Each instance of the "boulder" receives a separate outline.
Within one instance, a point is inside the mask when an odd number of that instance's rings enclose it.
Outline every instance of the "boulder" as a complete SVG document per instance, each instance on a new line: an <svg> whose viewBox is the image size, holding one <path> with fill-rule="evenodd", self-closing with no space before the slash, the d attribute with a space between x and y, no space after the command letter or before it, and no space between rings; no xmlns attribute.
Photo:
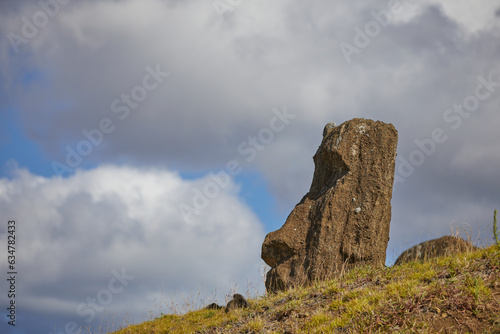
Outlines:
<svg viewBox="0 0 500 334"><path fill-rule="evenodd" d="M281 228L267 235L263 244L261 257L271 268L266 277L266 289L270 292L337 275L343 270L361 263L366 263L378 267L384 266L391 218L391 203L397 142L397 132L393 125L371 120L356 118L337 126L333 123L328 123L324 130L322 142L314 156L315 169L310 190L295 207Z"/></svg>
<svg viewBox="0 0 500 334"><path fill-rule="evenodd" d="M395 265L398 265L415 261L424 261L433 258L443 256L448 256L477 249L478 248L474 246L469 242L458 237L452 236L442 236L444 237L423 242L403 252L396 260Z"/></svg>
<svg viewBox="0 0 500 334"><path fill-rule="evenodd" d="M234 294L233 297L233 299L229 301L226 307L225 311L226 313L234 309L241 308L248 308L249 306L249 304L244 297L240 294Z"/></svg>

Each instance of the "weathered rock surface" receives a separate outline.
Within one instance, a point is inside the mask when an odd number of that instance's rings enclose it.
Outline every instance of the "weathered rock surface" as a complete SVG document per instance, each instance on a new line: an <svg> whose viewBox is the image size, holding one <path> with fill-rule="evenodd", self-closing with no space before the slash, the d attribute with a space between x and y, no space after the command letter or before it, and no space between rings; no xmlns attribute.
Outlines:
<svg viewBox="0 0 500 334"><path fill-rule="evenodd" d="M271 268L266 277L266 290L275 291L297 284L304 284L314 280L337 275L345 267L349 268L361 262L377 266L383 266L385 262L391 216L391 203L397 142L397 132L392 124L357 118L337 126L331 123L325 127L323 140L314 157L315 169L310 189L289 215L284 225L278 230L268 234L262 246L262 258Z"/></svg>
<svg viewBox="0 0 500 334"><path fill-rule="evenodd" d="M447 256L478 249L469 242L458 237L452 236L442 236L444 237L423 242L403 252L396 260L395 265L398 265L414 261L425 261L425 260L441 256Z"/></svg>

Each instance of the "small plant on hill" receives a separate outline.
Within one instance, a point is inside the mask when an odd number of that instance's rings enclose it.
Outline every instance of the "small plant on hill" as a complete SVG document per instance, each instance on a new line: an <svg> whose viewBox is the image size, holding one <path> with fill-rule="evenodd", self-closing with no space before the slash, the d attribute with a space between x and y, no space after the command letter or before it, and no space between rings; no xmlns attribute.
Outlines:
<svg viewBox="0 0 500 334"><path fill-rule="evenodd" d="M494 240L499 249L500 249L499 230L498 232L497 223L497 210L494 210L493 230L493 234Z"/></svg>

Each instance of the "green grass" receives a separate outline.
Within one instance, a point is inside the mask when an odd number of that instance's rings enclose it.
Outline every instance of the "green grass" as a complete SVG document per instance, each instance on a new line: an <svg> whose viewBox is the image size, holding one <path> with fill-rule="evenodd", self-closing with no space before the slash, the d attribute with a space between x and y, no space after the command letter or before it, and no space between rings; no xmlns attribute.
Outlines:
<svg viewBox="0 0 500 334"><path fill-rule="evenodd" d="M315 283L310 286L296 288L250 300L250 308L226 313L222 310L199 310L180 315L166 315L154 320L121 329L114 334L217 333L382 333L390 332L405 333L432 333L441 331L463 333L500 333L500 327L500 262L496 244L488 248L460 254L452 257L441 257L422 263L408 263L400 266L374 269L367 266L354 269L336 279Z"/></svg>

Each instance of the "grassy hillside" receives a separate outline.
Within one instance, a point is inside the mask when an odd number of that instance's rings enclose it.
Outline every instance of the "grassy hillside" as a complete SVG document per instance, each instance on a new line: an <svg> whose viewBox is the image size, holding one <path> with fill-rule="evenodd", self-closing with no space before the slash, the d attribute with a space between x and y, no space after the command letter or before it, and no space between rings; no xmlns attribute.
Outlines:
<svg viewBox="0 0 500 334"><path fill-rule="evenodd" d="M352 270L340 278L263 297L249 301L250 308L227 313L223 310L200 310L181 315L165 315L154 320L122 329L115 334L190 333L415 333L500 333L500 247L495 246L451 257L438 258L425 263L414 263L374 270L366 266Z"/></svg>

